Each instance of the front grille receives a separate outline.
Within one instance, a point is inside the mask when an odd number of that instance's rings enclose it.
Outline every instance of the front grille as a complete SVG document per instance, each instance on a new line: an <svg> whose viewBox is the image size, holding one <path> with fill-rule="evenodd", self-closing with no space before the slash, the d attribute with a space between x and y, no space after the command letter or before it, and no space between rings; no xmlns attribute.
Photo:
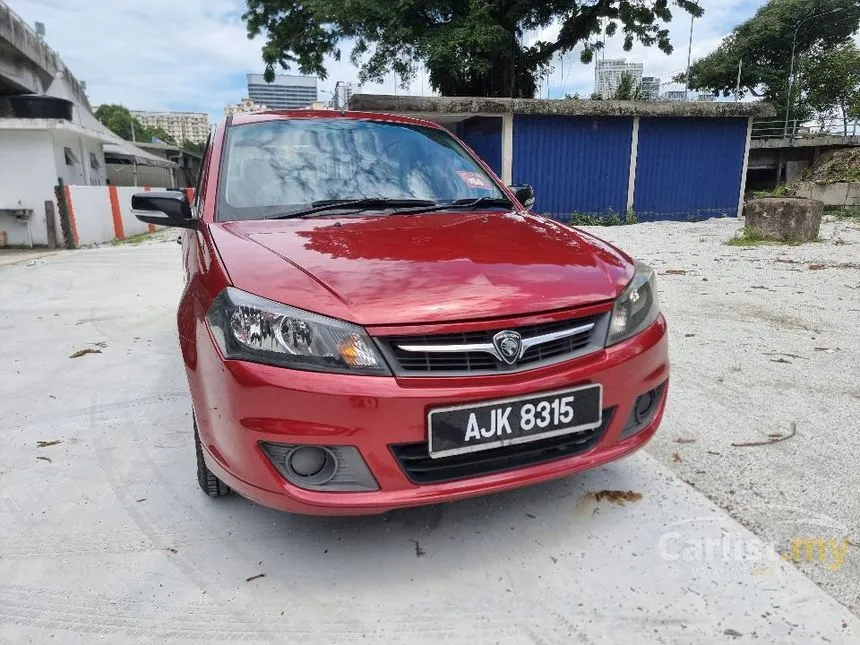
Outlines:
<svg viewBox="0 0 860 645"><path fill-rule="evenodd" d="M419 376L434 375L452 376L464 374L507 372L527 369L568 359L599 350L603 346L609 314L600 314L594 316L519 327L497 327L481 331L444 334L404 336L391 336L378 339L384 352L398 374ZM482 351L458 351L447 353L440 353L402 350L399 345L417 346L485 344L492 343L493 336L500 331L508 329L518 332L524 340L594 323L593 329L575 335L551 341L529 348L513 367L497 360L493 355Z"/></svg>
<svg viewBox="0 0 860 645"><path fill-rule="evenodd" d="M430 458L427 442L391 445L390 449L409 480L417 484L436 483L491 474L549 462L585 452L596 446L604 434L615 411L614 407L603 410L602 425L595 429L536 441L436 459Z"/></svg>

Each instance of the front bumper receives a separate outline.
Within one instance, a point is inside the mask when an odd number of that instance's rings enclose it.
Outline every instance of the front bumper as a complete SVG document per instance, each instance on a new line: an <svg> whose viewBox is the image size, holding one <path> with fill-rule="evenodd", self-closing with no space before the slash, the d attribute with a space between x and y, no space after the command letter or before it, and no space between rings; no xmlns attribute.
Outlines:
<svg viewBox="0 0 860 645"><path fill-rule="evenodd" d="M241 495L268 507L315 515L350 515L382 513L392 509L455 500L545 482L621 458L643 446L654 435L663 415L668 388L664 388L655 416L640 432L624 440L620 438L638 396L668 382L669 370L666 324L662 315L651 327L629 340L596 353L553 366L518 373L468 378L395 378L313 373L236 361L224 361L204 325L199 325L194 362L185 361L206 463L212 472ZM603 409L615 408L597 444L581 453L532 466L439 483L416 484L407 477L390 447L400 444L426 442L426 421L428 409L561 389L591 383L604 385ZM304 490L286 481L259 447L261 442L325 445L349 445L357 447L380 487L374 492L324 492Z"/></svg>

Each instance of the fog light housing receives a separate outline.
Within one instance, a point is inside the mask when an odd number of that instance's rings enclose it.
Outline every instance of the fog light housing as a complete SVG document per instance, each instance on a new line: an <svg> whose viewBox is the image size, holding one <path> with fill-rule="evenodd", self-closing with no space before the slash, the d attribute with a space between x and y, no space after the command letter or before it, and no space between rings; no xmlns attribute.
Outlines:
<svg viewBox="0 0 860 645"><path fill-rule="evenodd" d="M634 403L629 419L621 435L620 440L624 440L629 438L640 432L651 423L661 403L666 385L666 382L659 386L639 396Z"/></svg>
<svg viewBox="0 0 860 645"><path fill-rule="evenodd" d="M353 446L323 446L288 444L262 442L260 447L281 475L291 483L301 488L308 490L338 492L378 491L378 485L357 448Z"/></svg>
<svg viewBox="0 0 860 645"><path fill-rule="evenodd" d="M329 481L335 474L338 468L337 459L332 451L324 447L312 446L300 446L289 452L284 461L285 468L297 479L308 483L320 485Z"/></svg>

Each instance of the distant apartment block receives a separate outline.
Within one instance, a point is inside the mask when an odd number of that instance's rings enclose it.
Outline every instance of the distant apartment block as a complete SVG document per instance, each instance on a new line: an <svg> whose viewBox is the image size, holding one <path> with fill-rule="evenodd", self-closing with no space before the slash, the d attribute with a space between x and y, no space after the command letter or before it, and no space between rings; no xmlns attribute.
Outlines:
<svg viewBox="0 0 860 645"><path fill-rule="evenodd" d="M643 100L649 100L656 101L660 99L661 79L657 77L649 76L642 78L641 87L641 96Z"/></svg>
<svg viewBox="0 0 860 645"><path fill-rule="evenodd" d="M688 97L688 92L683 90L674 90L672 91L668 91L663 94L662 99L668 101L686 101Z"/></svg>
<svg viewBox="0 0 860 645"><path fill-rule="evenodd" d="M132 115L144 126L161 128L171 136L178 143L189 141L196 143L204 143L209 135L210 127L208 114L204 113L178 112L162 112L132 111Z"/></svg>
<svg viewBox="0 0 860 645"><path fill-rule="evenodd" d="M307 76L277 75L272 83L267 83L261 74L247 74L248 94L251 101L267 106L271 109L297 109L307 107L318 99L317 85L318 81L317 77Z"/></svg>
<svg viewBox="0 0 860 645"><path fill-rule="evenodd" d="M243 98L238 104L231 104L225 107L225 115L231 115L241 113L258 113L270 110L268 106L256 103L249 98Z"/></svg>
<svg viewBox="0 0 860 645"><path fill-rule="evenodd" d="M623 75L626 74L630 76L634 87L642 84L644 67L642 63L634 62L629 62L624 59L606 59L597 61L595 73L595 93L599 95L604 99L611 99L617 90Z"/></svg>

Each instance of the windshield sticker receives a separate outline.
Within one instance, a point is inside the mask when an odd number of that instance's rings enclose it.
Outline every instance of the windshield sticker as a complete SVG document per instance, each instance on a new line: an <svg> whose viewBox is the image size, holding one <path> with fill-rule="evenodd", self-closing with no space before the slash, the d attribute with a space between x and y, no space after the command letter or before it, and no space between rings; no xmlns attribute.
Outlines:
<svg viewBox="0 0 860 645"><path fill-rule="evenodd" d="M490 186L486 181L479 173L466 171L457 171L457 173L464 182L471 188L490 190Z"/></svg>

